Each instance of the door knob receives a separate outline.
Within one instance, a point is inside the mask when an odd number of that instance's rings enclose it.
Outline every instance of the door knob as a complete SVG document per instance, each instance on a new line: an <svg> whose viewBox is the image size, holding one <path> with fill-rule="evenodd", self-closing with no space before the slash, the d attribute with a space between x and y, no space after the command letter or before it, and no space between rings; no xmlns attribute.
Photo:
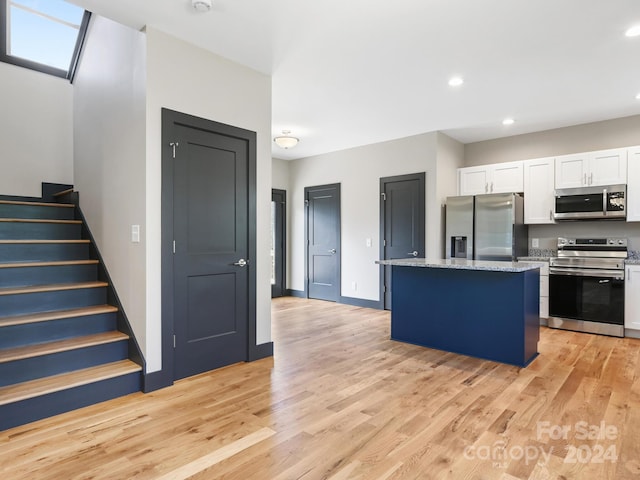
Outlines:
<svg viewBox="0 0 640 480"><path fill-rule="evenodd" d="M335 248L333 249L328 250L329 253L334 254L335 254L337 250Z"/></svg>
<svg viewBox="0 0 640 480"><path fill-rule="evenodd" d="M417 251L414 251L409 253L407 254L414 257L416 257L418 256L418 252Z"/></svg>
<svg viewBox="0 0 640 480"><path fill-rule="evenodd" d="M238 262L234 262L233 265L243 267L247 265L249 263L246 260L241 258Z"/></svg>

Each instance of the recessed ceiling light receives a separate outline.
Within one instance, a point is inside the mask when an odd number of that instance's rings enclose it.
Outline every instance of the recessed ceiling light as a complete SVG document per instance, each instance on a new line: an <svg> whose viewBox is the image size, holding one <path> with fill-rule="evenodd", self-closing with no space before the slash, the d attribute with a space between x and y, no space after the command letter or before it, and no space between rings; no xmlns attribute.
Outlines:
<svg viewBox="0 0 640 480"><path fill-rule="evenodd" d="M512 118L505 118L502 122L503 126L504 124L505 126L514 124L515 120Z"/></svg>
<svg viewBox="0 0 640 480"><path fill-rule="evenodd" d="M635 25L627 30L624 34L628 37L633 37L640 36L640 25Z"/></svg>
<svg viewBox="0 0 640 480"><path fill-rule="evenodd" d="M200 13L204 13L210 11L212 7L212 0L192 0L192 6L196 11Z"/></svg>
<svg viewBox="0 0 640 480"><path fill-rule="evenodd" d="M453 77L448 81L449 86L453 86L453 87L462 85L464 82L464 80L460 77L455 76L457 77Z"/></svg>
<svg viewBox="0 0 640 480"><path fill-rule="evenodd" d="M640 100L640 93L638 93L635 98L638 100Z"/></svg>

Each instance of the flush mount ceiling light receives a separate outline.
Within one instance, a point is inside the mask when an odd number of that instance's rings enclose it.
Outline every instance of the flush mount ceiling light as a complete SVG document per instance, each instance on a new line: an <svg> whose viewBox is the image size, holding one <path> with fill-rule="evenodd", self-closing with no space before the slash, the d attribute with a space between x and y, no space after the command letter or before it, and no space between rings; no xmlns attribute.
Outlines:
<svg viewBox="0 0 640 480"><path fill-rule="evenodd" d="M506 126L511 125L515 123L515 120L512 118L505 118L502 122L502 124Z"/></svg>
<svg viewBox="0 0 640 480"><path fill-rule="evenodd" d="M448 83L450 87L451 86L454 87L462 85L464 82L463 78L457 76L451 78Z"/></svg>
<svg viewBox="0 0 640 480"><path fill-rule="evenodd" d="M212 7L212 0L192 0L192 7L198 12L202 12L202 13L210 11Z"/></svg>
<svg viewBox="0 0 640 480"><path fill-rule="evenodd" d="M287 149L295 147L299 141L299 139L290 135L290 130L282 130L283 135L274 138L274 142L280 147L284 149Z"/></svg>
<svg viewBox="0 0 640 480"><path fill-rule="evenodd" d="M635 25L627 30L624 34L628 37L633 37L640 36L640 25Z"/></svg>

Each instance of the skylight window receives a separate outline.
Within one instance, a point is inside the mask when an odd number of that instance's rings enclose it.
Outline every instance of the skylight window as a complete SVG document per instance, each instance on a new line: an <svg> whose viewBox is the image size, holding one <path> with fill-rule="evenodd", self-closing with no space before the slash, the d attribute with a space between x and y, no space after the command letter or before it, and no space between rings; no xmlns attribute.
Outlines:
<svg viewBox="0 0 640 480"><path fill-rule="evenodd" d="M0 13L2 14L0 46L0 59L5 62L22 66L65 78L72 79L75 67L90 15L81 8L61 0L0 0Z"/></svg>

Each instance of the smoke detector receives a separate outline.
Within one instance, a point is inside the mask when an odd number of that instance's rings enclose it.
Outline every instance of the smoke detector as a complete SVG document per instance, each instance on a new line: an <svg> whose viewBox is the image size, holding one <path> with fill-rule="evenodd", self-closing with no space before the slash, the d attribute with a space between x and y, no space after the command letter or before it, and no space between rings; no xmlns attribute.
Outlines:
<svg viewBox="0 0 640 480"><path fill-rule="evenodd" d="M202 13L210 11L212 7L212 0L192 0L192 6L197 12L201 12Z"/></svg>

